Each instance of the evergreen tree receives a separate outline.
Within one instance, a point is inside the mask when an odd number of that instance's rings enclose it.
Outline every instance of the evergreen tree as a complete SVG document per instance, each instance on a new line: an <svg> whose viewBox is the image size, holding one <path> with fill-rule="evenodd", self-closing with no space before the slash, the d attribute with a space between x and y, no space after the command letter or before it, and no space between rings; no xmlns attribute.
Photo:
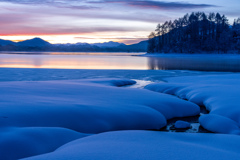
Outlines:
<svg viewBox="0 0 240 160"><path fill-rule="evenodd" d="M152 31L148 37L149 38L148 43L148 48L147 52L150 53L154 53L155 51L156 45L155 47L156 44L155 35L154 31L153 33Z"/></svg>
<svg viewBox="0 0 240 160"><path fill-rule="evenodd" d="M231 28L229 24L227 17L224 15L221 16L219 13L211 13L207 15L203 12L199 12L195 13L194 13L184 15L184 16L173 21L167 21L162 24L158 24L155 33L151 33L149 37L149 52L162 52L169 53L167 52L189 53L202 52L200 51L211 52L215 51L227 53L228 50L239 50L240 32L240 18L236 19Z"/></svg>

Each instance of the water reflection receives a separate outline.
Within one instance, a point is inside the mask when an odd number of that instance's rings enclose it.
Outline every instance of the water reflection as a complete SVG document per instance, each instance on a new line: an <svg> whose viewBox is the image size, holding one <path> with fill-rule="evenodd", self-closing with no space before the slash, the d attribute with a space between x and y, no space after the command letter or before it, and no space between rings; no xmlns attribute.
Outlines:
<svg viewBox="0 0 240 160"><path fill-rule="evenodd" d="M170 56L156 57L149 57L148 60L148 65L149 69L156 70L188 70L209 71L223 71L228 72L226 71L235 72L240 72L240 58L238 55L234 56L222 55L221 56L217 55L213 56L209 55L205 55L201 56L202 55L184 56L172 56L168 55Z"/></svg>
<svg viewBox="0 0 240 160"><path fill-rule="evenodd" d="M131 56L132 55L137 55L140 53L79 53L79 52L72 54L69 52L64 53L60 52L42 52L44 53L39 52L36 54L32 53L10 54L0 54L0 67L13 68L46 68L69 69L121 69L144 70L188 70L211 71L229 71L240 72L240 55L192 55L166 54L158 55L158 57L153 57Z"/></svg>
<svg viewBox="0 0 240 160"><path fill-rule="evenodd" d="M147 64L147 58L142 57L132 56L131 57L132 53L119 53L112 55L109 53L103 53L97 56L96 53L89 53L89 55L85 55L84 53L77 53L73 54L67 53L62 55L62 54L55 52L54 53L46 54L47 53L41 54L0 54L0 67L13 68L46 68L69 69L131 69L144 70L148 69Z"/></svg>

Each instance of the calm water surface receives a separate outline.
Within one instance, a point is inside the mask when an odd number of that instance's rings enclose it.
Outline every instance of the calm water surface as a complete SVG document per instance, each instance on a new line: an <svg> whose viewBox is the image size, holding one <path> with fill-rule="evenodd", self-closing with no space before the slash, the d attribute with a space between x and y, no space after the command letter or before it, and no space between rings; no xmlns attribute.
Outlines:
<svg viewBox="0 0 240 160"><path fill-rule="evenodd" d="M14 52L10 53L2 52L0 55L0 68L44 68L79 69L122 69L145 70L188 70L211 71L229 71L240 72L240 55L211 55L201 54L193 55L187 54L183 55L175 54L162 54L157 57L151 56L147 57L139 56L131 56L134 55L140 55L145 53L101 53L63 52L26 52L28 53L20 52L18 53Z"/></svg>
<svg viewBox="0 0 240 160"><path fill-rule="evenodd" d="M139 55L139 53L84 53L78 52L80 53L64 52L49 52L27 53L21 52L18 54L14 53L8 54L0 54L0 67L15 68L44 68L79 69L137 69L141 69L145 70L148 69L148 62L147 58L142 57L132 56L130 55Z"/></svg>

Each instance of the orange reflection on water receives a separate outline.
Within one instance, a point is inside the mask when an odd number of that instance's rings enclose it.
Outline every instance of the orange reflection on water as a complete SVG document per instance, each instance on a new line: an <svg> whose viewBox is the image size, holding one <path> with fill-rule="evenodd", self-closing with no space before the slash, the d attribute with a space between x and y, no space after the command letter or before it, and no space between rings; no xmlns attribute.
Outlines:
<svg viewBox="0 0 240 160"><path fill-rule="evenodd" d="M59 55L59 53L56 55L49 55L33 54L29 55L23 54L0 54L0 67L11 68L44 68L67 69L137 69L139 70L144 69L148 69L147 63L147 59L141 57L131 56L122 56L98 55Z"/></svg>

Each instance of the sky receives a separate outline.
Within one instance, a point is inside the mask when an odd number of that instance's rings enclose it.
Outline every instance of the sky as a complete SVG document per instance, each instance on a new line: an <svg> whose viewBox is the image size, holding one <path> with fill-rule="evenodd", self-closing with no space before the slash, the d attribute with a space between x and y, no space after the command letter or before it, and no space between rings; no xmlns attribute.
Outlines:
<svg viewBox="0 0 240 160"><path fill-rule="evenodd" d="M111 41L119 42L127 44L131 44L139 42L146 39L150 32L155 30L156 24L181 17L187 13L202 11L207 13L212 12L218 12L227 16L231 24L234 18L240 17L240 0L234 0L165 0L163 1L159 0L0 0L0 39L4 39L18 41L39 37L52 43L85 43L99 43Z"/></svg>

